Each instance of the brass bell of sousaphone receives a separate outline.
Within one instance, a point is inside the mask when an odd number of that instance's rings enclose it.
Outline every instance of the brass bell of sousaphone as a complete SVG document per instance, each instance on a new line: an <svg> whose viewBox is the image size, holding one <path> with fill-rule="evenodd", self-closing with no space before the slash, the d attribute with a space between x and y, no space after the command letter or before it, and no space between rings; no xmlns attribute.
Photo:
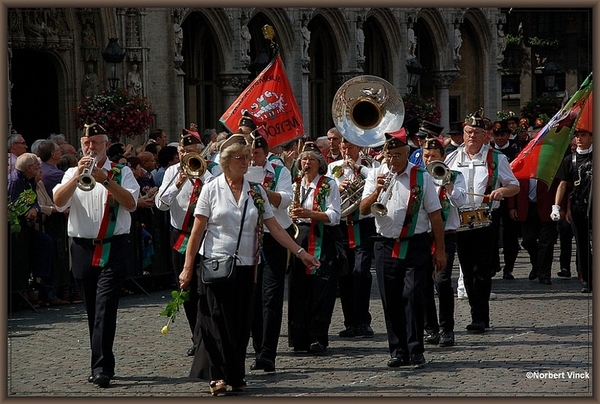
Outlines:
<svg viewBox="0 0 600 404"><path fill-rule="evenodd" d="M361 75L346 81L337 91L332 102L332 117L336 128L345 139L354 144L363 147L375 147L383 145L385 141L385 133L395 132L401 128L404 118L405 112L403 100L393 85L380 77L369 75Z"/></svg>

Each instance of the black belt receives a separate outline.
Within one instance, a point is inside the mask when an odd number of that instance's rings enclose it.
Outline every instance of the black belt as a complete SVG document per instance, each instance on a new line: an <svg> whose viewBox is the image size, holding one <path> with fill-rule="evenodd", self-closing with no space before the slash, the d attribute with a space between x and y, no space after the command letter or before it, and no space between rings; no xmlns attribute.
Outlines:
<svg viewBox="0 0 600 404"><path fill-rule="evenodd" d="M428 235L428 233L420 233L414 235L410 237L401 238L399 237L394 238L386 237L381 235L377 235L372 237L372 240L376 241L389 242L394 242L408 240Z"/></svg>
<svg viewBox="0 0 600 404"><path fill-rule="evenodd" d="M118 241L123 238L129 235L127 234L123 234L121 235L116 235L108 238L100 239L94 238L96 239L83 238L73 237L73 240L78 242L82 242L89 243L93 245L101 245L109 243L113 241Z"/></svg>

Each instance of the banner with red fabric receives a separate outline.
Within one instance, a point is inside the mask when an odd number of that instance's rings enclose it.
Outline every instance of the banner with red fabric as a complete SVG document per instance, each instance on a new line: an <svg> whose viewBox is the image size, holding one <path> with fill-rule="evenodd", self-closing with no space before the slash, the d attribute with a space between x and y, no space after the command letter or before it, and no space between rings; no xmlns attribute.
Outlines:
<svg viewBox="0 0 600 404"><path fill-rule="evenodd" d="M304 133L304 129L302 117L292 89L285 72L281 58L278 54L271 62L248 86L238 97L220 118L220 122L232 132L236 131L239 120L244 113L248 113L257 126L257 131L267 139L270 148L301 137Z"/></svg>
<svg viewBox="0 0 600 404"><path fill-rule="evenodd" d="M534 137L510 164L511 168L517 179L524 179L535 178L544 182L550 186L558 170L560 164L569 146L576 129L583 129L592 131L591 119L593 111L592 74L590 74L578 90L569 100L560 111L556 113L544 127L540 129Z"/></svg>

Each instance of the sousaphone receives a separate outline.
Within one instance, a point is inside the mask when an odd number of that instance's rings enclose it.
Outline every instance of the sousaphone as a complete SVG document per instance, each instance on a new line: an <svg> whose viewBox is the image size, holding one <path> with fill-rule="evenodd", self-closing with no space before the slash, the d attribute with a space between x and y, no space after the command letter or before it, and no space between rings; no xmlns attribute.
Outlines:
<svg viewBox="0 0 600 404"><path fill-rule="evenodd" d="M345 139L352 143L362 147L375 147L383 145L385 141L385 133L395 132L401 128L405 113L404 105L401 97L393 85L380 77L369 75L361 75L353 78L345 82L336 92L332 105L332 117L336 128Z"/></svg>

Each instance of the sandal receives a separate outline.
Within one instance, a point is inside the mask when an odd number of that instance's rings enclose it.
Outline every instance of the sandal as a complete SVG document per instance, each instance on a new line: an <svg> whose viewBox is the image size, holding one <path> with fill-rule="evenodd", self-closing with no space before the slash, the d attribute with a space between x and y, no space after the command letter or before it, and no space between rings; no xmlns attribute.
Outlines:
<svg viewBox="0 0 600 404"><path fill-rule="evenodd" d="M211 381L209 385L211 394L216 397L218 394L225 393L227 389L227 385L225 381L223 380L219 380L215 381Z"/></svg>

